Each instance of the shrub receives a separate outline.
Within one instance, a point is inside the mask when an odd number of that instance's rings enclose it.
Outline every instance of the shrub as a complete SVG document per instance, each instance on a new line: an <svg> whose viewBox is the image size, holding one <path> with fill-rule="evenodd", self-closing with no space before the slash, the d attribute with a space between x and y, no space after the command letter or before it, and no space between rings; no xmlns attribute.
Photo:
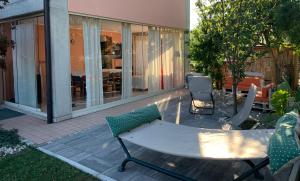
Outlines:
<svg viewBox="0 0 300 181"><path fill-rule="evenodd" d="M288 82L285 81L285 82L280 83L277 87L278 90L284 90L290 92L291 92L291 88Z"/></svg>
<svg viewBox="0 0 300 181"><path fill-rule="evenodd" d="M20 136L17 134L17 130L16 129L10 130L5 130L1 128L0 129L0 148L6 146L15 146L21 143L21 141Z"/></svg>
<svg viewBox="0 0 300 181"><path fill-rule="evenodd" d="M291 95L290 94L287 90L279 89L272 95L271 99L272 107L273 105L276 114L281 116L285 114L288 108L288 100Z"/></svg>

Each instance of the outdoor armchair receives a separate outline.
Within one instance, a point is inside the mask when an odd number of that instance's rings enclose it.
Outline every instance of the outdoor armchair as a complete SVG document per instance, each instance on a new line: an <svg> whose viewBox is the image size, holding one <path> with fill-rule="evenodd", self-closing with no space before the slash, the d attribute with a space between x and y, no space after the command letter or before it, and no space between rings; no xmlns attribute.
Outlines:
<svg viewBox="0 0 300 181"><path fill-rule="evenodd" d="M212 79L208 76L188 76L187 79L188 84L188 88L190 92L191 98L191 102L190 107L189 109L190 113L196 113L197 110L202 109L210 109L212 115L214 112L215 104L213 96Z"/></svg>

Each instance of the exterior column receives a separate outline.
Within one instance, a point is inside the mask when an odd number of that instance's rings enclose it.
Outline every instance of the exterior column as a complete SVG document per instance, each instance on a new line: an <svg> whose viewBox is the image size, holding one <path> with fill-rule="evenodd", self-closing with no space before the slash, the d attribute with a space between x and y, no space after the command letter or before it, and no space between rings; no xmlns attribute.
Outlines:
<svg viewBox="0 0 300 181"><path fill-rule="evenodd" d="M68 4L68 0L50 0L50 25L51 41L52 75L53 114L53 121L56 122L67 119L71 118L72 110L72 103L70 86L71 84L70 58L69 31L69 23Z"/></svg>

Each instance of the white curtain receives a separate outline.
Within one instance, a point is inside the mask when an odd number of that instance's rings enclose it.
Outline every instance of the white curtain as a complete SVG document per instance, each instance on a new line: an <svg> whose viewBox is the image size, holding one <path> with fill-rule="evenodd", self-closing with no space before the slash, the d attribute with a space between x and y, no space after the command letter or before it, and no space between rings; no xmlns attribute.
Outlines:
<svg viewBox="0 0 300 181"><path fill-rule="evenodd" d="M149 81L148 82L149 92L155 92L160 90L161 78L161 65L160 46L160 33L158 29L154 27L149 27L148 34L148 79Z"/></svg>
<svg viewBox="0 0 300 181"><path fill-rule="evenodd" d="M132 40L131 25L126 23L123 23L122 30L122 70L123 68L122 75L122 99L126 99L132 96Z"/></svg>
<svg viewBox="0 0 300 181"><path fill-rule="evenodd" d="M173 68L174 56L175 42L172 30L166 29L162 29L161 34L162 46L161 51L162 49L161 55L162 53L162 58L163 76L163 86L165 90L169 90L173 88Z"/></svg>
<svg viewBox="0 0 300 181"><path fill-rule="evenodd" d="M183 32L177 31L173 33L173 38L175 43L174 46L174 72L173 76L174 80L174 88L176 88L184 86L184 47Z"/></svg>
<svg viewBox="0 0 300 181"><path fill-rule="evenodd" d="M137 89L146 90L148 89L148 52L147 54L148 46L148 40L147 36L141 35L135 35L133 38L133 51L134 49L133 58L133 88Z"/></svg>
<svg viewBox="0 0 300 181"><path fill-rule="evenodd" d="M91 18L85 18L87 19L83 19L83 23L84 45L85 64L86 80L87 103L87 107L95 106L96 105L103 104L103 94L102 71L102 60L101 56L100 35L100 30L101 32L100 24L99 20Z"/></svg>
<svg viewBox="0 0 300 181"><path fill-rule="evenodd" d="M37 92L36 83L35 54L35 39L36 29L35 27L36 23L32 18L31 20L21 21L15 28L12 32L12 39L15 43L15 46L13 50L13 64L14 80L15 98L15 102L19 104L28 106L36 108L37 106Z"/></svg>

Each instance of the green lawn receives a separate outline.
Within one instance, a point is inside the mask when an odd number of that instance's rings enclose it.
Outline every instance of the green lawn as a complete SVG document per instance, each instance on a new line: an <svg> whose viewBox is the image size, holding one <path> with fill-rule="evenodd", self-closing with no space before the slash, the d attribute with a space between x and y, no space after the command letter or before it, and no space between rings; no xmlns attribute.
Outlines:
<svg viewBox="0 0 300 181"><path fill-rule="evenodd" d="M26 148L26 149L17 154L4 157L5 158L0 158L0 180L3 181L19 181L17 180L24 181L61 181L94 181L99 180L92 176L82 172L79 170L67 164L62 161L55 158L49 156L33 148Z"/></svg>

